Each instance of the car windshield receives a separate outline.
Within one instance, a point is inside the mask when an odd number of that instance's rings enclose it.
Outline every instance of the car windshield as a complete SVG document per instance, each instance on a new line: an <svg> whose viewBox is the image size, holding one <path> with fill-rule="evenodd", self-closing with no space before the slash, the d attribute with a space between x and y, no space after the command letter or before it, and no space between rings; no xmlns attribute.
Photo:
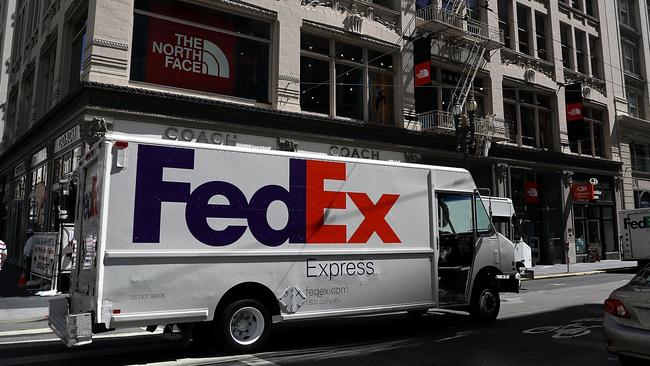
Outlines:
<svg viewBox="0 0 650 366"><path fill-rule="evenodd" d="M633 285L639 286L650 287L650 265L647 265L644 269L639 272L631 281L630 283Z"/></svg>

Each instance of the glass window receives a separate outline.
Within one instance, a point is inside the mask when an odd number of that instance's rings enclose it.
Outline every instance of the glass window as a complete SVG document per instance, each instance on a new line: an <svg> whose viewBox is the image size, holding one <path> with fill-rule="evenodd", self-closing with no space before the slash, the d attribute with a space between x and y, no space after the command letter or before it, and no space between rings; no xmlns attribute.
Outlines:
<svg viewBox="0 0 650 366"><path fill-rule="evenodd" d="M498 0L498 9L499 29L503 32L505 41L505 47L513 49L511 37L510 32L510 26L509 11L508 9L510 2L506 0Z"/></svg>
<svg viewBox="0 0 650 366"><path fill-rule="evenodd" d="M301 33L301 50L322 54L328 56L330 55L330 42L328 39L305 33Z"/></svg>
<svg viewBox="0 0 650 366"><path fill-rule="evenodd" d="M394 97L393 92L394 88L392 84L393 80L392 75L380 72L369 71L369 102L368 100L369 121L374 123L383 124L392 124L393 118L393 99Z"/></svg>
<svg viewBox="0 0 650 366"><path fill-rule="evenodd" d="M336 68L336 115L342 117L357 119L363 119L363 68L336 63Z"/></svg>
<svg viewBox="0 0 650 366"><path fill-rule="evenodd" d="M595 37L589 36L589 46L590 56L591 70L592 76L597 78L601 78L600 66L599 57L600 59L599 40Z"/></svg>
<svg viewBox="0 0 650 366"><path fill-rule="evenodd" d="M488 213L486 209L480 196L476 196L475 203L476 204L477 230L480 233L485 233L491 231L491 227L490 218Z"/></svg>
<svg viewBox="0 0 650 366"><path fill-rule="evenodd" d="M343 42L327 40L321 37L303 33L301 39L301 106L303 110L334 116L361 120L372 123L392 125L394 121L395 83L393 67L393 52L376 51ZM421 105L416 107L419 112L425 107L429 110L431 102L431 91L423 87L417 87L415 93L417 101L427 100L426 106ZM336 76L335 83L330 83L330 71L333 67ZM330 46L333 42L333 55L329 55ZM335 95L335 99L330 101L331 95ZM317 48L316 43L322 45Z"/></svg>
<svg viewBox="0 0 650 366"><path fill-rule="evenodd" d="M462 194L441 194L438 198L439 205L438 220L439 231L442 233L452 233L456 234L463 233L473 233L472 216L472 195Z"/></svg>
<svg viewBox="0 0 650 366"><path fill-rule="evenodd" d="M528 8L517 5L517 24L519 43L519 52L527 54L531 53L530 52L529 41L528 37L529 27L529 22L528 18L530 14L530 10Z"/></svg>
<svg viewBox="0 0 650 366"><path fill-rule="evenodd" d="M270 23L180 1L160 0L138 0L135 7L131 60L131 79L135 81L243 98L259 102L269 102Z"/></svg>
<svg viewBox="0 0 650 366"><path fill-rule="evenodd" d="M363 56L363 50L361 47L355 46L340 42L336 42L335 47L335 58L338 60L344 60L352 62L360 63L364 63Z"/></svg>
<svg viewBox="0 0 650 366"><path fill-rule="evenodd" d="M618 0L619 17L621 24L634 28L635 26L633 10L633 5L632 0Z"/></svg>
<svg viewBox="0 0 650 366"><path fill-rule="evenodd" d="M575 34L575 44L577 71L581 73L586 73L586 60L585 37L585 33L580 31L576 29Z"/></svg>
<svg viewBox="0 0 650 366"><path fill-rule="evenodd" d="M562 54L562 61L565 68L571 69L571 59L570 55L571 51L570 40L571 29L568 25L561 23L560 26L560 30Z"/></svg>
<svg viewBox="0 0 650 366"><path fill-rule="evenodd" d="M525 107L521 107L521 144L529 146L536 146L537 144L536 140L535 121L535 113L533 109Z"/></svg>
<svg viewBox="0 0 650 366"><path fill-rule="evenodd" d="M535 12L535 20L537 44L537 58L544 60L548 60L547 47L546 24L546 16L540 13Z"/></svg>
<svg viewBox="0 0 650 366"><path fill-rule="evenodd" d="M301 106L303 110L325 114L329 114L330 110L330 66L329 62L303 56L301 58L301 81L300 85L301 89Z"/></svg>
<svg viewBox="0 0 650 366"><path fill-rule="evenodd" d="M637 74L638 54L638 46L628 41L622 41L621 44L622 48L623 60L623 65L624 71L634 74Z"/></svg>

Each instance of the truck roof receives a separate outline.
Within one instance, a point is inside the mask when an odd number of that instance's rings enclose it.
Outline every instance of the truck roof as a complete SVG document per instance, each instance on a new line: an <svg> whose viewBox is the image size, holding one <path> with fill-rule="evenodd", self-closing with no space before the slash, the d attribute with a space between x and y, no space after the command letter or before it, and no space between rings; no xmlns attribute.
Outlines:
<svg viewBox="0 0 650 366"><path fill-rule="evenodd" d="M473 192L476 187L471 174L465 169L452 167L399 162L332 156L331 155L308 152L288 152L268 149L218 145L183 141L165 140L116 132L106 134L105 139L108 141L122 141L167 146L174 146L198 149L236 151L255 154L261 154L320 160L324 160L359 163L386 166L390 166L430 170L433 174L434 190L439 191L468 192Z"/></svg>

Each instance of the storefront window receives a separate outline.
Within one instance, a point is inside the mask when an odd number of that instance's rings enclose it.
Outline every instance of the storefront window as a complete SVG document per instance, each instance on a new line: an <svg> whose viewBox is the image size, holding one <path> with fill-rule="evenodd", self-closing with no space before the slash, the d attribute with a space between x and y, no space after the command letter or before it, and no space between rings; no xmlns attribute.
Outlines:
<svg viewBox="0 0 650 366"><path fill-rule="evenodd" d="M30 183L31 182L29 198L29 208L28 227L33 229L35 231L45 231L45 212L47 197L47 163L32 170Z"/></svg>
<svg viewBox="0 0 650 366"><path fill-rule="evenodd" d="M73 179L73 175L78 166L81 155L81 147L76 147L75 149L67 152L54 159L54 171L52 187L50 230L57 231L61 222L74 222L76 191Z"/></svg>
<svg viewBox="0 0 650 366"><path fill-rule="evenodd" d="M270 26L268 22L190 4L182 1L162 0L136 0L135 5L133 43L131 66L131 80L231 96L254 100L260 102L268 102L270 46Z"/></svg>
<svg viewBox="0 0 650 366"><path fill-rule="evenodd" d="M394 116L394 87L393 56L391 52L381 52L347 43L332 40L306 33L301 33L301 86L300 101L302 110L312 112L388 125L393 124ZM332 72L335 76L335 83L330 83ZM335 94L333 107L330 97Z"/></svg>
<svg viewBox="0 0 650 366"><path fill-rule="evenodd" d="M594 192L597 192L592 200L586 201L574 201L573 209L574 223L574 231L577 254L587 254L590 249L595 249L600 254L601 258L606 258L607 253L617 252L618 248L614 213L615 208L614 203L613 188L609 178L605 177L592 177L576 175L573 180L573 185L587 185L592 178L596 178L598 182L594 187Z"/></svg>

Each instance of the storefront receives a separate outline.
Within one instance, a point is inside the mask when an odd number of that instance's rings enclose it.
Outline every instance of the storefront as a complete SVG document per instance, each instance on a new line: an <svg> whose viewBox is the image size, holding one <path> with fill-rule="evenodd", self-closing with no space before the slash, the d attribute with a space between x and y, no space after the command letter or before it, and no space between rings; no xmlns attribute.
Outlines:
<svg viewBox="0 0 650 366"><path fill-rule="evenodd" d="M76 125L54 140L54 154L51 187L49 226L49 231L58 231L61 223L68 222L74 222L75 212L76 186L74 173L79 164L81 156L82 150L80 131L80 126Z"/></svg>
<svg viewBox="0 0 650 366"><path fill-rule="evenodd" d="M619 252L616 225L616 208L612 177L595 176L576 174L573 178L571 189L573 204L574 230L576 257L576 262L582 262L600 259L619 259Z"/></svg>

